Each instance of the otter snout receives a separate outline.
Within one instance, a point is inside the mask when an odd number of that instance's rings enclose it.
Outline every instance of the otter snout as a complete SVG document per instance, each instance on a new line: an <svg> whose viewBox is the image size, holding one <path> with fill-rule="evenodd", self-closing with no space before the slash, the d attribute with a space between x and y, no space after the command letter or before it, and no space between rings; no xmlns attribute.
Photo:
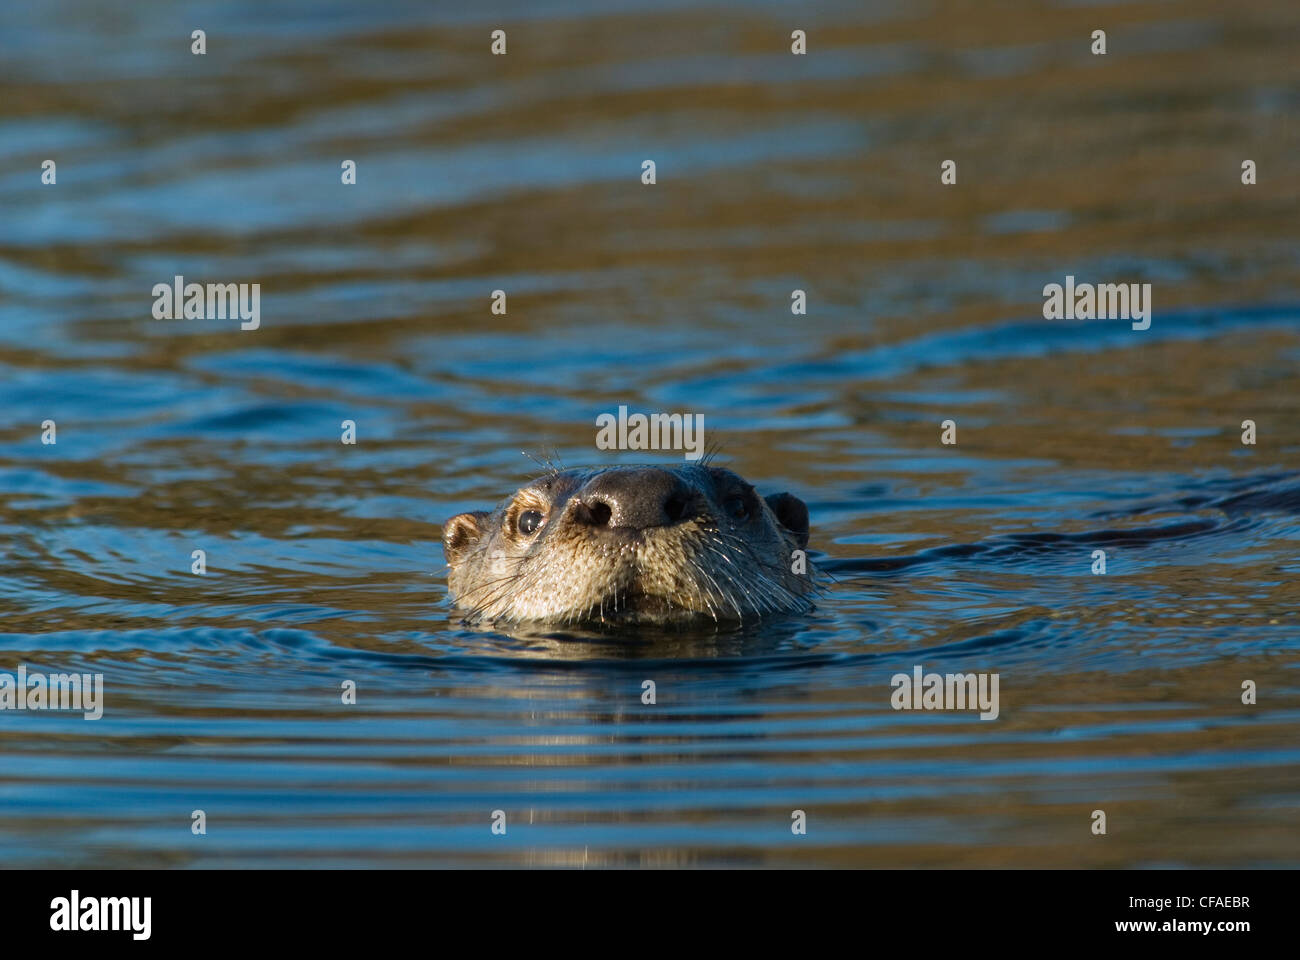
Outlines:
<svg viewBox="0 0 1300 960"><path fill-rule="evenodd" d="M604 471L595 475L575 493L569 513L572 522L580 526L636 530L674 525L692 519L695 514L698 499L694 491L675 474L655 467Z"/></svg>
<svg viewBox="0 0 1300 960"><path fill-rule="evenodd" d="M449 568L448 589L467 621L531 621L555 623L685 623L706 618L718 623L808 610L819 587L803 550L808 541L808 510L801 500L785 492L764 498L738 474L709 464L685 464L668 468L649 465L553 471L523 486L491 511L473 511L452 516L444 525L443 546Z"/></svg>

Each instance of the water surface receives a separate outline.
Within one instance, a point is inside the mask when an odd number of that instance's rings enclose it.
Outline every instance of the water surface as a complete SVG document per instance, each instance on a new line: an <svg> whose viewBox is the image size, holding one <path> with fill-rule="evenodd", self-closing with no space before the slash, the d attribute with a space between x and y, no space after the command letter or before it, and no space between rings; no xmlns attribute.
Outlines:
<svg viewBox="0 0 1300 960"><path fill-rule="evenodd" d="M0 711L0 862L8 866L1300 866L1300 560L1300 296L1297 8L1294 3L777 3L207 4L6 4L0 30L0 668L103 673L105 716ZM769 493L788 489L810 504L814 557L837 581L812 616L715 631L613 637L468 629L447 609L440 522L458 511L487 507L528 479L548 448L569 465L644 460L594 450L595 417L619 407L700 413L725 462ZM1000 674L1001 716L892 711L890 677L914 667ZM1152 325L1042 319L1042 287L1065 278L1153 284ZM198 282L260 282L262 322L153 319L151 287L179 274ZM487 54L494 28L508 30L508 56ZM808 31L809 55L789 54L791 29ZM1101 26L1111 52L1094 58L1087 37ZM808 316L790 315L793 289L808 292ZM939 184L942 160L958 161L958 184ZM1241 160L1257 162L1258 185L1240 184ZM357 161L357 185L339 184L342 160ZM208 54L188 52L196 27L207 30ZM508 291L508 314L489 312L494 289ZM208 575L190 573L193 550L207 551ZM642 160L656 160L657 184L640 184ZM47 158L57 159L57 185L39 184ZM1090 833L1095 809L1107 813L1108 835Z"/></svg>

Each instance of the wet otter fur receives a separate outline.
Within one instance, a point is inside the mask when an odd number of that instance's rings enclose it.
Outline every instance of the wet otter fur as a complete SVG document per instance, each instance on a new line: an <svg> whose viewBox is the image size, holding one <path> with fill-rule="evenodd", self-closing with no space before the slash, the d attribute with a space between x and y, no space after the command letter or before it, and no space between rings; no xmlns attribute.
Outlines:
<svg viewBox="0 0 1300 960"><path fill-rule="evenodd" d="M744 621L771 614L809 611L818 589L811 564L794 553L807 547L809 528L806 504L786 492L762 498L740 475L704 462L667 466L638 466L554 470L528 483L492 510L458 514L445 522L443 538L451 597L468 622L536 622L558 624L670 624L694 621Z"/></svg>

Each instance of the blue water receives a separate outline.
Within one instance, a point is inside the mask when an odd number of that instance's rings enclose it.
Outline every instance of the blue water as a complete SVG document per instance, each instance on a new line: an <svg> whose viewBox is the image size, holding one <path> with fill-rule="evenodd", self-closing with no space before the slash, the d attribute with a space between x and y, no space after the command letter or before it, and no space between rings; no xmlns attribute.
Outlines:
<svg viewBox="0 0 1300 960"><path fill-rule="evenodd" d="M105 714L0 710L0 862L7 866L1300 866L1300 559L1300 254L1293 3L1263 2L1225 12L1137 2L1106 10L1112 53L1092 58L1076 5L1035 6L1014 28L960 4L717 4L178 4L148 1L117 8L75 1L0 9L0 671L102 673ZM532 476L549 450L569 465L647 460L594 448L596 416L619 408L701 414L722 461L767 493L789 490L810 505L812 557L834 580L813 613L730 628L610 633L464 626L447 603L440 524L456 512L490 507ZM241 332L238 320L154 320L151 289L179 274L192 282L261 283L261 328ZM1065 278L1152 284L1153 322L1043 320L1042 287ZM923 670L999 674L1000 715L893 710L891 676ZM508 56L489 55L489 31L508 30ZM793 28L809 30L809 55L789 55ZM957 185L938 183L944 158L959 161ZM207 55L188 52L194 28L208 31ZM1258 162L1259 184L1239 182L1245 156ZM341 160L357 161L357 185L339 183ZM793 289L808 292L807 316L790 314ZM42 160L57 160L57 184L40 184ZM640 183L641 160L656 159L657 184ZM341 421L356 421L358 444L340 444ZM509 292L505 316L489 311L494 289Z"/></svg>

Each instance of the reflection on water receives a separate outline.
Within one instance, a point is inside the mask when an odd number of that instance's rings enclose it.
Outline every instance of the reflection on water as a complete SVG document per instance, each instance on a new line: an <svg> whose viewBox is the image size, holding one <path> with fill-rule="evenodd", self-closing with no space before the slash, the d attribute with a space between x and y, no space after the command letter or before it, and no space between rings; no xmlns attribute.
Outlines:
<svg viewBox="0 0 1300 960"><path fill-rule="evenodd" d="M324 4L211 7L157 2L107 6L78 2L4 6L0 27L0 669L103 672L106 716L0 712L0 860L9 865L361 865L1296 866L1300 770L1299 604L1300 298L1296 287L1300 79L1294 3L967 4L639 4ZM466 629L448 614L439 541L443 518L494 503L536 470L520 453L554 447L567 464L595 463L594 418L618 407L699 412L730 465L768 492L791 490L811 505L814 558L838 580L814 615L738 629L627 635ZM1001 674L1001 717L890 710L890 676L914 667ZM194 282L261 283L262 328L241 333L235 320L153 320L151 287L180 274ZM1042 287L1065 278L1153 285L1153 323L1042 320ZM505 25L509 55L488 55L488 31ZM788 54L793 28L808 30L809 55ZM808 316L790 316L793 289L808 291ZM1092 57L1088 37L1102 26L1110 53ZM209 53L191 56L189 33L205 28ZM791 810L808 811L808 836L791 834ZM208 836L189 833L192 810L208 812ZM506 316L488 311L493 289L509 292ZM357 446L338 443L342 420L357 422ZM1096 808L1108 812L1108 837L1088 831ZM957 185L939 185L943 159L957 161ZM640 185L641 160L655 159L658 183ZM58 184L40 185L41 161L54 158ZM357 162L356 186L339 184L342 160ZM206 550L208 575L190 573L192 550ZM957 422L958 444L939 444L943 420ZM507 836L489 832L494 809L509 815ZM1241 185L1242 160L1257 163L1258 185Z"/></svg>

